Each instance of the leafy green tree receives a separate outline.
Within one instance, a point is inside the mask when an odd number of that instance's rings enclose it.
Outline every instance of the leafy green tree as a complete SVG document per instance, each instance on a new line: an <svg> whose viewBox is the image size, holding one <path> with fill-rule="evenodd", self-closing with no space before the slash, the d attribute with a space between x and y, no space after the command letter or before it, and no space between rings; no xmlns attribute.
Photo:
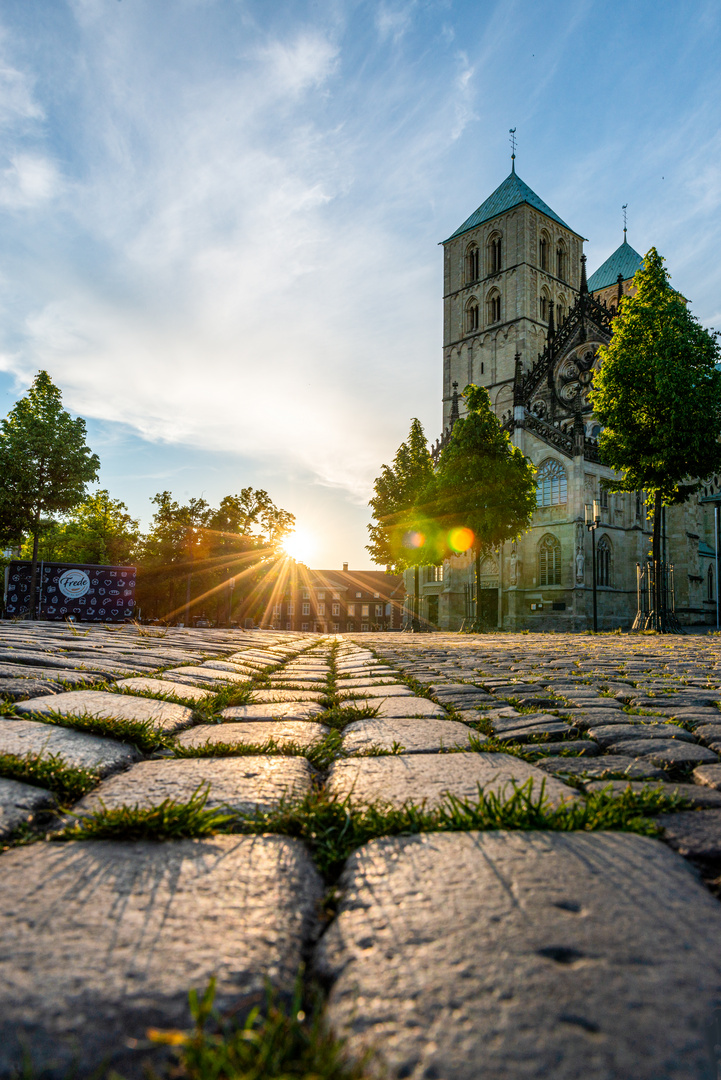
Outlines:
<svg viewBox="0 0 721 1080"><path fill-rule="evenodd" d="M141 540L139 560L138 601L145 613L161 618L176 619L184 608L186 622L192 610L199 614L215 612L215 621L224 622L233 617L232 606L239 608L238 616L261 614L264 594L270 586L268 564L279 557L282 539L295 523L294 515L275 506L267 491L247 487L238 494L224 497L215 509L203 499L191 498L185 506L178 503L169 491L160 492L152 500L156 508L149 531Z"/></svg>
<svg viewBox="0 0 721 1080"><path fill-rule="evenodd" d="M433 516L453 542L453 530L468 530L467 541L475 556L475 577L477 602L476 627L479 628L480 566L482 553L496 550L505 542L517 539L529 526L536 504L535 468L519 449L513 445L491 408L488 391L471 384L462 392L469 413L456 421L449 441L443 449L429 494L433 507Z"/></svg>
<svg viewBox="0 0 721 1080"><path fill-rule="evenodd" d="M622 475L606 485L612 491L645 491L653 497L653 535L652 558L657 569L654 625L664 630L658 568L661 561L661 507L685 502L700 486L702 481L721 468L721 374L717 366L721 360L717 336L703 328L687 307L683 297L671 287L664 260L652 247L634 278L635 295L623 297L609 346L599 349L600 371L594 378L592 402L596 416L604 427L598 443L602 461Z"/></svg>
<svg viewBox="0 0 721 1080"><path fill-rule="evenodd" d="M0 425L0 538L18 543L26 533L32 537L30 604L29 618L35 618L38 548L43 518L72 510L86 498L86 485L97 479L100 462L86 444L86 426L83 418L74 418L62 408L61 393L45 371L40 370L26 396L20 399Z"/></svg>
<svg viewBox="0 0 721 1080"><path fill-rule="evenodd" d="M372 542L366 546L376 564L390 566L396 574L414 567L414 595L413 628L418 630L419 568L423 565L437 565L444 556L434 545L435 527L425 510L424 497L433 477L433 462L420 420L413 418L408 438L397 450L392 466L383 465L380 476L374 481L374 494L369 503L375 523L367 525Z"/></svg>
<svg viewBox="0 0 721 1080"><path fill-rule="evenodd" d="M41 535L39 545L39 556L46 561L56 561L105 565L127 565L133 561L139 536L139 522L131 517L125 504L121 501L112 499L108 491L103 489L92 494L69 513L64 522L51 521ZM26 541L22 554L26 559L31 556L31 541Z"/></svg>

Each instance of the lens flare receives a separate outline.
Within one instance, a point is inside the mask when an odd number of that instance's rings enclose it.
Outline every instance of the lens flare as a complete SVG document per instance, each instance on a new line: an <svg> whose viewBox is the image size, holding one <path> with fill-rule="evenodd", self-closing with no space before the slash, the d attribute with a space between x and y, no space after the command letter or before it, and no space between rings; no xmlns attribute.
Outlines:
<svg viewBox="0 0 721 1080"><path fill-rule="evenodd" d="M293 559L300 562L307 562L309 558L313 556L317 545L315 539L312 535L301 530L296 530L285 538L283 542L283 549L288 556Z"/></svg>
<svg viewBox="0 0 721 1080"><path fill-rule="evenodd" d="M407 548L415 548L417 549L423 547L426 541L425 535L419 531L407 531L403 537L403 546Z"/></svg>
<svg viewBox="0 0 721 1080"><path fill-rule="evenodd" d="M468 550L472 545L475 539L474 534L469 528L463 527L457 527L450 531L448 538L450 548L455 552L460 554Z"/></svg>

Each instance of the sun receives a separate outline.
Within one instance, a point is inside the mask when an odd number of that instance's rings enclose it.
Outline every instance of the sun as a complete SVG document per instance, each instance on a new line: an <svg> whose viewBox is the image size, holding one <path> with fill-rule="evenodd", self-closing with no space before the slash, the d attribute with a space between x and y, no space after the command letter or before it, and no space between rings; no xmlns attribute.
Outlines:
<svg viewBox="0 0 721 1080"><path fill-rule="evenodd" d="M307 563L308 559L312 556L317 546L314 537L310 534L302 530L297 530L287 536L283 542L282 548L288 556L299 562Z"/></svg>

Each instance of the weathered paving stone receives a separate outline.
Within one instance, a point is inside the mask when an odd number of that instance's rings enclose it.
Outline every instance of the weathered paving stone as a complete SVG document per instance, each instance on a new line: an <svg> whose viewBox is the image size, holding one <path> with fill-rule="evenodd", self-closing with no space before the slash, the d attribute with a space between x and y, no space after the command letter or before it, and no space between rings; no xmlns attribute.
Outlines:
<svg viewBox="0 0 721 1080"><path fill-rule="evenodd" d="M201 785L208 787L207 808L226 807L237 812L252 813L257 809L272 810L283 798L302 797L310 787L313 770L303 757L255 755L250 757L192 758L141 761L125 772L104 781L76 805L73 812L81 814L124 806L155 807L167 798L186 803Z"/></svg>
<svg viewBox="0 0 721 1080"><path fill-rule="evenodd" d="M685 742L695 744L695 736L676 725L650 722L646 723L621 724L594 726L588 729L588 735L602 746L609 746L631 739L675 739Z"/></svg>
<svg viewBox="0 0 721 1080"><path fill-rule="evenodd" d="M718 956L721 915L718 905L676 854L657 841L629 834L488 832L464 834L434 834L374 841L352 856L340 880L340 911L316 950L316 970L333 983L328 1006L329 1021L341 1035L349 1035L351 1052L374 1046L391 1076L451 1080L579 1080L682 1080L714 1076L706 1035L721 988L721 967Z"/></svg>
<svg viewBox="0 0 721 1080"><path fill-rule="evenodd" d="M461 800L477 803L480 789L506 799L512 796L517 788L531 781L534 795L538 795L542 786L549 803L556 805L576 798L576 793L566 785L548 776L530 764L508 754L454 753L429 755L393 755L382 757L370 757L336 761L331 767L326 785L329 791L342 797L350 796L351 802L361 804L387 802L398 808L409 802L434 807L446 802L449 794Z"/></svg>
<svg viewBox="0 0 721 1080"><path fill-rule="evenodd" d="M228 707L221 712L223 720L247 721L280 719L289 720L307 720L322 713L325 708L316 702L310 701L248 704L246 705Z"/></svg>
<svg viewBox="0 0 721 1080"><path fill-rule="evenodd" d="M62 689L61 684L37 679L25 679L21 678L9 679L0 679L0 699L15 701L30 697L34 697L54 694Z"/></svg>
<svg viewBox="0 0 721 1080"><path fill-rule="evenodd" d="M69 668L56 668L31 667L24 665L14 665L7 663L0 663L0 679L12 679L50 681L58 684L58 688L62 689L61 683L73 684L86 683L102 685L108 682L107 678L102 675L79 671Z"/></svg>
<svg viewBox="0 0 721 1080"><path fill-rule="evenodd" d="M16 756L57 754L70 766L97 771L102 775L107 775L130 764L138 759L139 755L135 748L115 741L109 738L93 736L66 728L42 722L29 720L0 719L0 754L11 754Z"/></svg>
<svg viewBox="0 0 721 1080"><path fill-rule="evenodd" d="M721 763L715 764L702 765L694 769L693 774L694 779L697 783L717 790L721 790Z"/></svg>
<svg viewBox="0 0 721 1080"><path fill-rule="evenodd" d="M190 680L204 684L225 685L229 683L243 684L249 682L251 677L248 675L230 671L221 671L201 666L188 666L164 671L162 672L163 678L173 681L184 680Z"/></svg>
<svg viewBox="0 0 721 1080"><path fill-rule="evenodd" d="M192 722L192 709L176 703L93 690L89 691L76 691L22 701L15 706L18 713L40 717L54 712L65 716L89 716L110 721L116 719L151 721L156 729L171 732L187 726Z"/></svg>
<svg viewBox="0 0 721 1080"><path fill-rule="evenodd" d="M303 747L309 747L318 743L329 730L325 725L304 720L271 721L245 721L241 723L227 722L221 725L213 724L196 726L180 734L175 741L185 747L196 747L207 743L245 745L264 743L271 739L279 743L284 742L296 743Z"/></svg>
<svg viewBox="0 0 721 1080"><path fill-rule="evenodd" d="M39 787L9 779L0 776L0 838L9 836L21 825L32 821L37 813L51 809L55 806L54 796L49 792Z"/></svg>
<svg viewBox="0 0 721 1080"><path fill-rule="evenodd" d="M266 979L285 994L291 994L305 949L315 929L317 908L324 888L301 843L287 838L219 836L211 839L150 843L101 842L38 844L2 855L3 902L0 923L0 1075L6 1077L20 1069L27 1047L37 1076L47 1068L53 1076L106 1074L111 1067L130 1080L142 1080L144 1063L160 1064L164 1054L151 1055L145 1035L148 1028L188 1028L187 989L205 989L213 975L217 978L216 1004L223 1010L235 1005L243 1012L264 1000Z"/></svg>
<svg viewBox="0 0 721 1080"><path fill-rule="evenodd" d="M721 857L721 809L705 809L696 811L685 811L657 816L656 821L664 828L664 840L684 857L717 860Z"/></svg>
<svg viewBox="0 0 721 1080"><path fill-rule="evenodd" d="M402 684L387 684L374 687L367 685L361 688L346 688L342 683L336 687L342 700L351 697L379 699L403 697L404 698L413 698L417 700L410 689Z"/></svg>
<svg viewBox="0 0 721 1080"><path fill-rule="evenodd" d="M586 775L592 778L615 778L618 774L632 779L663 778L663 771L650 761L614 754L597 758L553 757L537 760L536 766L555 775L566 774L579 777Z"/></svg>
<svg viewBox="0 0 721 1080"><path fill-rule="evenodd" d="M252 690L252 703L293 703L305 701L314 701L316 702L324 696L323 690L284 690L280 689L266 690Z"/></svg>
<svg viewBox="0 0 721 1080"><path fill-rule="evenodd" d="M526 747L527 752L538 752L550 755L557 755L564 751L571 751L574 755L593 756L598 756L600 752L598 745L590 739L581 738L579 739L567 739L555 742L539 742Z"/></svg>
<svg viewBox="0 0 721 1080"><path fill-rule="evenodd" d="M380 687L394 685L398 685L396 680L392 674L384 677L372 678L365 677L355 679L353 678L349 679L341 678L337 680L336 685L339 690L356 690L371 686L372 687Z"/></svg>
<svg viewBox="0 0 721 1080"><path fill-rule="evenodd" d="M609 790L615 795L619 795L628 790L635 792L649 790L666 794L677 794L683 797L696 807L711 808L721 808L721 793L697 784L665 782L612 780L610 781L592 781L584 784L585 790L589 792L605 790Z"/></svg>
<svg viewBox="0 0 721 1080"><path fill-rule="evenodd" d="M609 747L610 754L614 756L618 752L625 755L642 756L647 758L656 765L695 765L708 762L718 762L718 756L707 748L675 739L666 741L662 739L650 738L640 738L638 739L627 739Z"/></svg>
<svg viewBox="0 0 721 1080"><path fill-rule="evenodd" d="M351 722L343 730L343 748L345 753L363 753L375 747L391 751L400 744L403 753L436 753L441 750L468 746L471 738L484 742L485 737L456 721L432 719L395 718L387 720L365 719Z"/></svg>
<svg viewBox="0 0 721 1080"><path fill-rule="evenodd" d="M551 724L534 726L508 730L498 734L505 740L514 742L523 743L533 742L534 736L543 735L563 735L571 730L567 725L560 722Z"/></svg>
<svg viewBox="0 0 721 1080"><path fill-rule="evenodd" d="M132 691L181 696L187 700L196 701L201 701L213 696L213 691L193 686L180 687L177 683L159 678L137 677L118 681L116 686Z"/></svg>
<svg viewBox="0 0 721 1080"><path fill-rule="evenodd" d="M385 718L408 717L442 718L447 716L446 711L440 706L425 698L403 696L399 698L387 698L379 700L374 698L356 700L352 703L354 707L362 708L367 706L378 710L376 716Z"/></svg>

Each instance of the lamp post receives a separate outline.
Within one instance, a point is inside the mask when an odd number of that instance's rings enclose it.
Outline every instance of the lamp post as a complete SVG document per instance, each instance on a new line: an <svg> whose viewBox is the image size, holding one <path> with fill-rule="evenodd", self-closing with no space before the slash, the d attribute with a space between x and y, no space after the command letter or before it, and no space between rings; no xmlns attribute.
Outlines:
<svg viewBox="0 0 721 1080"><path fill-rule="evenodd" d="M596 556L596 548L595 533L600 523L600 518L598 502L594 499L592 507L586 503L585 510L585 520L586 528L590 531L592 538L592 565L593 627L595 633L598 629L597 606L597 579Z"/></svg>

